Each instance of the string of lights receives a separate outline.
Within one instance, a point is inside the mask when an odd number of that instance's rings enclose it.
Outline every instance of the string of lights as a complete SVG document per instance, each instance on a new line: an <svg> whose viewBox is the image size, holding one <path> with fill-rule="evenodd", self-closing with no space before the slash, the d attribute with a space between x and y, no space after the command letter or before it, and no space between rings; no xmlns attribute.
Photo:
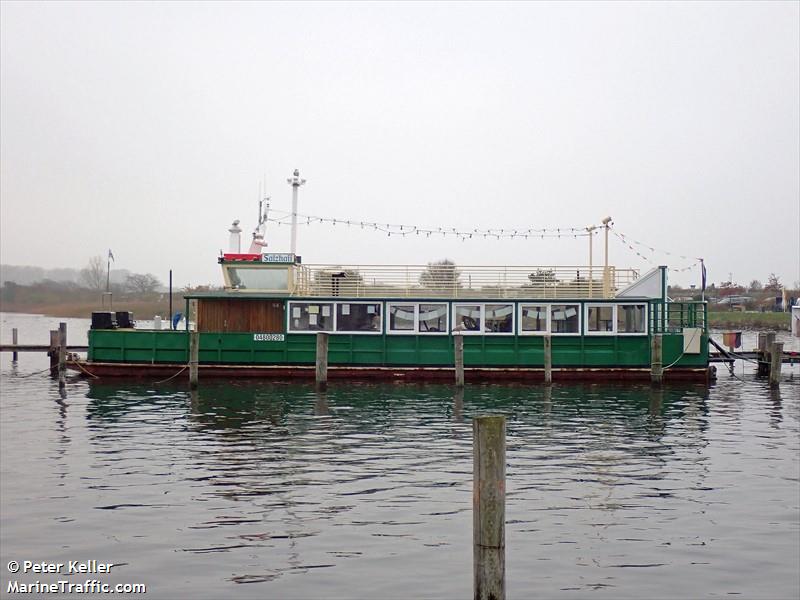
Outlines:
<svg viewBox="0 0 800 600"><path fill-rule="evenodd" d="M655 266L656 264L651 257L638 251L632 244L645 249L649 250L651 254L658 253L673 257L676 256L684 260L694 260L694 262L684 267L670 267L671 271L682 272L692 270L702 263L704 259L691 257L655 248L632 238L623 233L611 229L612 233L629 249L640 258Z"/></svg>
<svg viewBox="0 0 800 600"><path fill-rule="evenodd" d="M389 237L394 236L402 237L423 235L428 238L435 236L460 238L463 242L469 239L496 239L577 238L597 234L597 230L589 231L586 227L578 228L574 227L562 228L517 228L461 229L454 227L429 227L407 224L387 223L336 218L302 214L297 213L298 225L329 224L335 226L339 224L348 227L358 227L362 229L370 229L384 233ZM274 223L279 226L290 225L291 213L283 211L277 211L273 209L272 212L283 216L268 216L265 221Z"/></svg>

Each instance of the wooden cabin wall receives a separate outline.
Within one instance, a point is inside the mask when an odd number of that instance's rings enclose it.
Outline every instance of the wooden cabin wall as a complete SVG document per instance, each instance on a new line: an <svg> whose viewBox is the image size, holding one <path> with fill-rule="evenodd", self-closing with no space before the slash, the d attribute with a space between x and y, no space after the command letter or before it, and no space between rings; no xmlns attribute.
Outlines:
<svg viewBox="0 0 800 600"><path fill-rule="evenodd" d="M200 332L244 332L267 333L283 333L285 329L285 311L284 302L271 300L234 298L233 299L215 298L213 299L198 299L198 316L197 327Z"/></svg>

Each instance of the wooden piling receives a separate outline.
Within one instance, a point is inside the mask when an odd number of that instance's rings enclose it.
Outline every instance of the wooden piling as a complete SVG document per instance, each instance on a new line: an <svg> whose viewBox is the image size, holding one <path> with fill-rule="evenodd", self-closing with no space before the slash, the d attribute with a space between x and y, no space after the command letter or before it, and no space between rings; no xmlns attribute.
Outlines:
<svg viewBox="0 0 800 600"><path fill-rule="evenodd" d="M458 387L463 387L465 383L464 368L464 339L460 332L456 332L453 337L454 341L454 356L455 378L455 385Z"/></svg>
<svg viewBox="0 0 800 600"><path fill-rule="evenodd" d="M772 387L776 387L780 384L782 362L783 348L784 344L781 342L773 342L770 349L771 359L769 378L769 385Z"/></svg>
<svg viewBox="0 0 800 600"><path fill-rule="evenodd" d="M758 332L757 337L757 349L756 347L757 352L766 352L767 349L766 344L766 332Z"/></svg>
<svg viewBox="0 0 800 600"><path fill-rule="evenodd" d="M317 390L325 390L327 386L328 354L328 350L329 334L324 332L318 332L316 335L316 373L315 377Z"/></svg>
<svg viewBox="0 0 800 600"><path fill-rule="evenodd" d="M197 300L193 299L189 301L189 314L187 317L187 323L194 322L194 329L190 330L189 335L189 375L190 389L197 389L199 377L199 349L200 335L197 324Z"/></svg>
<svg viewBox="0 0 800 600"><path fill-rule="evenodd" d="M544 382L548 385L552 384L552 339L550 335L545 335L543 339L544 359Z"/></svg>
<svg viewBox="0 0 800 600"><path fill-rule="evenodd" d="M762 376L769 376L771 371L771 361L770 357L773 345L776 336L775 332L767 332L765 333L759 333L758 340L758 358L757 375Z"/></svg>
<svg viewBox="0 0 800 600"><path fill-rule="evenodd" d="M19 345L18 344L18 332L17 328L13 328L12 331L12 344L15 346ZM18 360L18 354L15 350L12 353L12 362L16 363Z"/></svg>
<svg viewBox="0 0 800 600"><path fill-rule="evenodd" d="M767 376L769 371L769 365L767 361L767 337L765 332L759 332L757 335L757 376Z"/></svg>
<svg viewBox="0 0 800 600"><path fill-rule="evenodd" d="M67 335L67 326L65 322L59 323L58 336L58 348L57 352L58 360L58 371L59 387L64 389L66 382L66 357Z"/></svg>
<svg viewBox="0 0 800 600"><path fill-rule="evenodd" d="M199 380L199 333L196 329L189 332L189 371L190 389L197 389Z"/></svg>
<svg viewBox="0 0 800 600"><path fill-rule="evenodd" d="M651 382L660 385L663 381L663 353L662 334L653 334L651 340Z"/></svg>
<svg viewBox="0 0 800 600"><path fill-rule="evenodd" d="M474 596L475 600L504 600L505 594L505 416L484 416L473 419L473 556Z"/></svg>
<svg viewBox="0 0 800 600"><path fill-rule="evenodd" d="M58 358L59 332L58 330L50 330L50 338L48 354L49 359L50 373L51 376L57 376Z"/></svg>

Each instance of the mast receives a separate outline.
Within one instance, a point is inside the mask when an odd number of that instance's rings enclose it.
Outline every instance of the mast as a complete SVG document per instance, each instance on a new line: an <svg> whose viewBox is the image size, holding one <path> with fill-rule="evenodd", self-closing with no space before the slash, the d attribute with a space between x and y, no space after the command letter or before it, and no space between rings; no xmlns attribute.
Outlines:
<svg viewBox="0 0 800 600"><path fill-rule="evenodd" d="M292 206L291 235L290 252L294 255L296 255L297 228L297 216L298 190L300 186L306 183L306 180L300 178L300 174L298 169L295 169L292 178L287 179L287 181L292 187Z"/></svg>

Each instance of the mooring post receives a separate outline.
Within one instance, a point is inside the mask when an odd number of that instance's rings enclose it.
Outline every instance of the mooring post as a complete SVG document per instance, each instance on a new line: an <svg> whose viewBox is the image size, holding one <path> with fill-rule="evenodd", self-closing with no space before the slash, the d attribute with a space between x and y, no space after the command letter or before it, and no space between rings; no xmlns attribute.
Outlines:
<svg viewBox="0 0 800 600"><path fill-rule="evenodd" d="M782 361L783 347L785 343L779 342L773 342L770 349L771 356L771 360L769 378L769 385L772 387L776 387L780 384Z"/></svg>
<svg viewBox="0 0 800 600"><path fill-rule="evenodd" d="M766 334L763 332L758 332L757 337L757 352L766 352Z"/></svg>
<svg viewBox="0 0 800 600"><path fill-rule="evenodd" d="M545 335L543 339L544 359L544 382L548 385L552 384L552 339L550 335Z"/></svg>
<svg viewBox="0 0 800 600"><path fill-rule="evenodd" d="M768 348L767 343L767 334L763 332L759 332L757 336L757 376L767 376L769 371L767 360L767 352Z"/></svg>
<svg viewBox="0 0 800 600"><path fill-rule="evenodd" d="M654 334L651 339L651 382L655 384L661 384L663 381L663 355L662 334Z"/></svg>
<svg viewBox="0 0 800 600"><path fill-rule="evenodd" d="M197 322L197 300L193 299L189 301L189 314L187 317L187 323L194 320L194 329L190 329L189 334L189 371L190 389L197 389L199 376L199 334Z"/></svg>
<svg viewBox="0 0 800 600"><path fill-rule="evenodd" d="M59 323L58 336L58 371L59 387L64 389L66 381L65 379L66 375L66 357L67 335L67 326L65 322Z"/></svg>
<svg viewBox="0 0 800 600"><path fill-rule="evenodd" d="M775 332L768 332L764 334L764 353L762 358L763 370L762 375L769 376L771 369L771 359L772 345L774 344L776 335Z"/></svg>
<svg viewBox="0 0 800 600"><path fill-rule="evenodd" d="M17 328L12 328L12 344L17 347L18 344L18 332ZM18 354L15 349L12 353L12 362L18 362Z"/></svg>
<svg viewBox="0 0 800 600"><path fill-rule="evenodd" d="M464 370L464 338L460 331L455 331L453 335L454 343L454 356L455 378L455 383L456 387L463 387L465 383Z"/></svg>
<svg viewBox="0 0 800 600"><path fill-rule="evenodd" d="M327 388L328 352L329 333L319 332L316 335L316 386L318 390L323 390Z"/></svg>
<svg viewBox="0 0 800 600"><path fill-rule="evenodd" d="M48 355L49 359L50 373L51 376L57 376L58 358L59 332L58 330L50 330L50 338Z"/></svg>
<svg viewBox="0 0 800 600"><path fill-rule="evenodd" d="M485 416L473 418L473 542L474 600L504 600L505 594L505 416Z"/></svg>

